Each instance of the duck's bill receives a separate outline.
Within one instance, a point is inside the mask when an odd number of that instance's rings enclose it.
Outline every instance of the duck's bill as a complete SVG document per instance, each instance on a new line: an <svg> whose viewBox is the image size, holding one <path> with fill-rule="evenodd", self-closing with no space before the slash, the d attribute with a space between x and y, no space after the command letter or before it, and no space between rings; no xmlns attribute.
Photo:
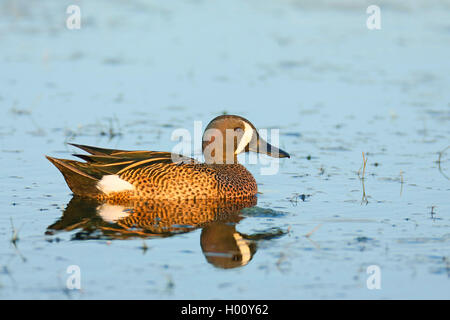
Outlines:
<svg viewBox="0 0 450 320"><path fill-rule="evenodd" d="M273 146L267 142L260 138L258 138L257 143L252 145L251 143L249 146L249 151L251 151L268 155L275 158L290 158L290 155L286 152L281 149L278 148Z"/></svg>

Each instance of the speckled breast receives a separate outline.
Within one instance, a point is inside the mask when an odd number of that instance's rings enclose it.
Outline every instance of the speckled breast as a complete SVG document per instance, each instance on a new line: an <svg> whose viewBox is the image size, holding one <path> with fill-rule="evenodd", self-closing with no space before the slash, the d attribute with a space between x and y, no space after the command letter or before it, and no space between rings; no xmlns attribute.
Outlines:
<svg viewBox="0 0 450 320"><path fill-rule="evenodd" d="M129 182L135 187L135 190L101 195L97 197L100 200L111 199L141 199L145 198L158 200L195 199L217 199L253 197L257 192L257 187L255 179L245 167L239 164L190 164L170 165L162 163L159 163L145 167L127 171L119 177Z"/></svg>

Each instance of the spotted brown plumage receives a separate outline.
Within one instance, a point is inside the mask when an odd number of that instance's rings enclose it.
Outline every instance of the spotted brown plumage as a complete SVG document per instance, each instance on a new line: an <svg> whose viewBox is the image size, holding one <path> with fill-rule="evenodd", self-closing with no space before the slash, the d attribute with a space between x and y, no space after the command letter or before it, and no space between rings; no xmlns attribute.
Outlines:
<svg viewBox="0 0 450 320"><path fill-rule="evenodd" d="M255 179L247 169L237 161L237 154L242 152L251 151L263 153L276 157L290 157L287 153L272 146L260 138L254 126L244 118L237 116L225 115L213 119L207 127L203 136L203 152L205 159L205 163L200 163L193 159L168 152L154 151L131 151L108 149L76 144L71 144L85 151L90 154L74 154L86 162L47 157L62 173L69 187L75 195L102 200L118 200L148 199L163 200L192 199L223 199L246 198L255 196L257 192L257 185ZM233 134L232 139L224 139L229 132Z"/></svg>

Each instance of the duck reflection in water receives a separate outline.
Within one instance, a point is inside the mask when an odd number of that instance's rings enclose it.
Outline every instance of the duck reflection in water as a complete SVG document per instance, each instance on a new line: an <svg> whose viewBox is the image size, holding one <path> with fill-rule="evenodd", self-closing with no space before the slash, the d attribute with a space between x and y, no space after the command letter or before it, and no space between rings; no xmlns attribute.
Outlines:
<svg viewBox="0 0 450 320"><path fill-rule="evenodd" d="M59 231L74 231L73 240L105 239L152 238L170 237L177 234L191 232L201 227L200 245L207 261L216 267L223 268L233 268L246 265L250 262L257 250L257 242L283 236L286 232L278 228L272 229L249 235L238 232L235 227L245 216L244 210L250 210L257 213L259 209L256 205L257 197L230 201L208 200L154 201L100 202L75 196L71 199L59 220L48 227L46 234L53 235Z"/></svg>

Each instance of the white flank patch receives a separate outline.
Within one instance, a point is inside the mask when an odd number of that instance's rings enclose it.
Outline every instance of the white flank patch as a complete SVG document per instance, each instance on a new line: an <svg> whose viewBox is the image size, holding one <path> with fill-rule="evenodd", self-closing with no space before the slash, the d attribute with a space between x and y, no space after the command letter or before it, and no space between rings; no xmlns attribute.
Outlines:
<svg viewBox="0 0 450 320"><path fill-rule="evenodd" d="M237 154L241 153L250 142L252 138L253 134L253 129L248 123L243 121L244 125L244 133L241 139L235 152L235 154Z"/></svg>
<svg viewBox="0 0 450 320"><path fill-rule="evenodd" d="M125 211L126 209L125 207L116 205L104 204L102 205L97 207L97 213L104 221L108 222L113 223L129 215L129 211Z"/></svg>
<svg viewBox="0 0 450 320"><path fill-rule="evenodd" d="M234 233L233 236L236 242L242 257L241 265L246 265L251 258L251 253L250 248L246 240L241 237L238 233Z"/></svg>
<svg viewBox="0 0 450 320"><path fill-rule="evenodd" d="M97 188L101 191L107 194L114 192L120 192L130 190L134 190L134 186L128 182L120 178L116 175L106 175L102 177L102 178L97 184Z"/></svg>

